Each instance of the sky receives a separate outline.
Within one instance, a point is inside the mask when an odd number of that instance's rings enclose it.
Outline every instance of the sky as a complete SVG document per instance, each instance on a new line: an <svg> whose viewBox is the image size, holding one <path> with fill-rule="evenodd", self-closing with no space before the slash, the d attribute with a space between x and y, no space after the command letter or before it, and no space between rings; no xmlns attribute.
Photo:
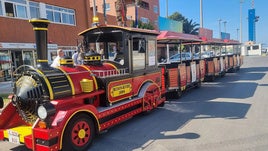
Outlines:
<svg viewBox="0 0 268 151"><path fill-rule="evenodd" d="M248 41L248 10L252 8L252 0L202 0L203 2L203 27L208 29L213 30L213 38L219 38L219 32L221 26L221 32L225 31L231 35L231 39L238 40L240 39L240 17L242 19L242 42ZM160 8L160 16L165 17L167 16L167 7L168 9L168 15L172 15L174 12L178 12L182 14L182 15L190 20L191 18L195 22L200 24L200 0L159 0ZM258 22L256 22L256 43L261 43L268 46L268 0L254 0L255 15L260 17ZM242 5L242 12L240 16L240 9ZM219 19L222 20L220 25ZM241 4L240 1L244 1ZM226 23L224 24L224 20Z"/></svg>

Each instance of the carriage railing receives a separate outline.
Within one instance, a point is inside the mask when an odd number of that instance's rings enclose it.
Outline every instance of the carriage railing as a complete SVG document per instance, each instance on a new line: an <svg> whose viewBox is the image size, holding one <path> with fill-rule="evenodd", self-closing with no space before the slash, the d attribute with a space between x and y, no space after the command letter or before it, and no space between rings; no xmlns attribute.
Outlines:
<svg viewBox="0 0 268 151"><path fill-rule="evenodd" d="M116 76L123 75L127 74L127 70L126 68L122 68L120 69L104 70L91 70L91 71L95 76L103 78L107 77L111 77Z"/></svg>
<svg viewBox="0 0 268 151"><path fill-rule="evenodd" d="M94 76L101 77L101 78L117 76L128 74L128 72L127 68L118 68L120 69L103 70L92 70L90 71L93 77ZM13 73L13 75L16 77L20 77L21 75L22 74L26 74L23 72L28 70L32 71L31 70L33 71L37 71L37 69L32 66L26 65L22 65L16 69ZM66 75L77 74L84 73L88 73L88 71L81 71L77 72L65 73ZM48 73L50 74L46 74L46 76L57 76L58 74L59 73L53 74L55 73ZM44 75L39 75L42 76Z"/></svg>

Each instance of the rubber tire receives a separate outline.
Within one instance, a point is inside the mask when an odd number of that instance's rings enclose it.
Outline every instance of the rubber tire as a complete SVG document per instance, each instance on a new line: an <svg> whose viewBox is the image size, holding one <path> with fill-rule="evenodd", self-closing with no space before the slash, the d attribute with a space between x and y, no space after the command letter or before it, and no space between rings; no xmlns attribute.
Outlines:
<svg viewBox="0 0 268 151"><path fill-rule="evenodd" d="M180 88L176 93L177 93L177 99L181 98L183 92L182 92Z"/></svg>
<svg viewBox="0 0 268 151"><path fill-rule="evenodd" d="M198 81L196 84L195 88L197 89L201 87L202 84L201 81Z"/></svg>
<svg viewBox="0 0 268 151"><path fill-rule="evenodd" d="M88 115L82 114L78 114L71 119L67 125L63 136L62 151L68 150L77 151L84 151L88 150L88 149L92 143L93 140L95 136L95 129L94 124L92 120ZM90 135L88 141L82 146L77 146L72 140L72 135L73 131L75 133L74 129L77 123L81 123L79 124L80 126L83 122L84 123L88 125L85 125L89 127L89 131L87 130L85 130L86 134L88 134ZM91 133L88 133L89 132Z"/></svg>

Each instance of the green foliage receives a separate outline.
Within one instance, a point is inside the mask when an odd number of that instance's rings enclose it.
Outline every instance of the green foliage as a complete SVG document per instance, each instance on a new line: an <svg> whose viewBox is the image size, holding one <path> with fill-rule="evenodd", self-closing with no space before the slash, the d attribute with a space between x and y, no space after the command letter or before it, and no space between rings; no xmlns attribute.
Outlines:
<svg viewBox="0 0 268 151"><path fill-rule="evenodd" d="M0 98L1 97L5 99L6 98L7 99L9 95L10 94L0 94Z"/></svg>
<svg viewBox="0 0 268 151"><path fill-rule="evenodd" d="M183 15L178 12L173 13L172 15L168 16L168 18L176 21L182 21L183 23L183 33L191 34L196 35L198 35L199 27L198 28L199 24L195 22L193 22L192 18L190 21L189 19L184 17Z"/></svg>
<svg viewBox="0 0 268 151"><path fill-rule="evenodd" d="M185 19L184 15L183 17L179 12L174 12L172 15L168 16L168 18L173 20L180 21L184 21Z"/></svg>
<svg viewBox="0 0 268 151"><path fill-rule="evenodd" d="M148 23L142 23L139 19L138 24L138 28L145 29L154 30L154 26L150 23L146 24ZM132 21L130 25L131 27L135 27L135 21Z"/></svg>

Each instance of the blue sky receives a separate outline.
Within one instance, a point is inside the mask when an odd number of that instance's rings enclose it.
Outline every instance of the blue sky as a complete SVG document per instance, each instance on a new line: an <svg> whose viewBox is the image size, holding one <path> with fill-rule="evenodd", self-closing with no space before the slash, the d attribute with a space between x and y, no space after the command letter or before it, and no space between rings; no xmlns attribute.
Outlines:
<svg viewBox="0 0 268 151"><path fill-rule="evenodd" d="M203 27L209 29L213 30L213 37L218 39L219 35L219 19L226 21L226 32L231 34L231 39L239 39L240 31L239 31L237 36L237 29L241 30L240 29L240 0L203 0ZM200 23L200 0L168 0L168 15L172 14L177 11L187 18L192 20L197 23ZM256 12L256 16L260 16L259 22L256 22L256 39L257 43L262 43L268 45L268 0L255 0L254 7ZM248 41L248 9L252 9L252 0L245 0L242 4L242 42ZM159 0L160 8L160 16L166 17L166 0ZM222 21L221 26L221 30L223 33L225 29L224 24Z"/></svg>

